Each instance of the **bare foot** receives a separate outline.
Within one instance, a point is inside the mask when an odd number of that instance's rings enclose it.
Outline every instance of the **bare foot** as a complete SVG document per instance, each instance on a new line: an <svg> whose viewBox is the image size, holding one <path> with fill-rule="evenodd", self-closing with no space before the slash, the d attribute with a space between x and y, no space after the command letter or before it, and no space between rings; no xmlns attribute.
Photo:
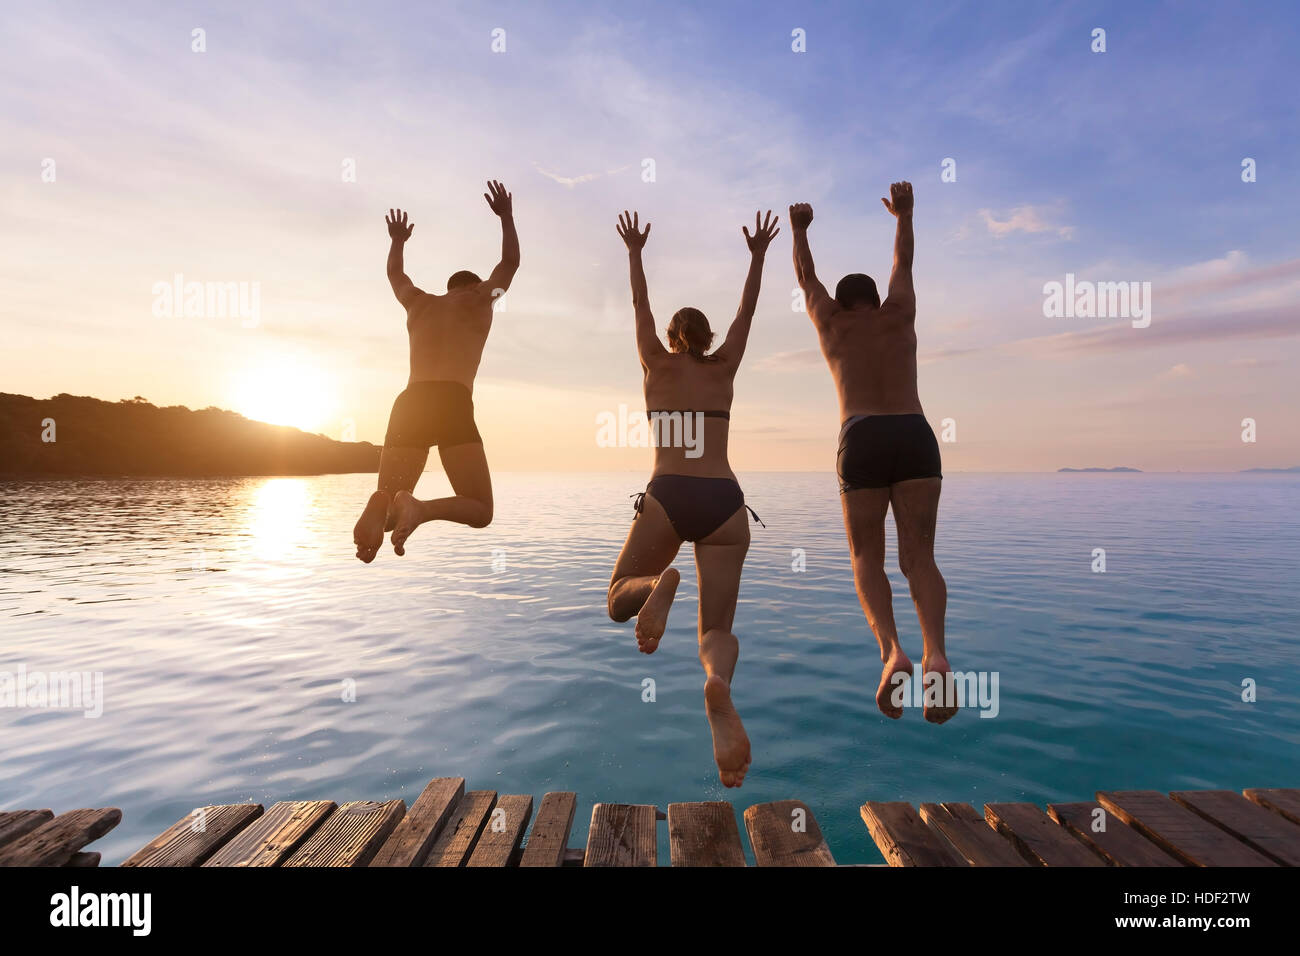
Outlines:
<svg viewBox="0 0 1300 956"><path fill-rule="evenodd" d="M880 682L876 696L877 706L884 715L892 719L900 719L904 710L897 701L901 701L901 695L909 693L905 682L895 680L895 674L904 673L911 679L913 664L899 646L885 659Z"/></svg>
<svg viewBox="0 0 1300 956"><path fill-rule="evenodd" d="M714 757L719 770L720 781L727 787L740 787L751 764L750 741L746 734L741 720L732 703L728 684L721 676L715 675L707 679L704 687L706 711L713 738Z"/></svg>
<svg viewBox="0 0 1300 956"><path fill-rule="evenodd" d="M360 518L354 527L354 540L357 550L356 556L365 563L371 563L383 541L384 525L389 505L388 494L377 490L370 498Z"/></svg>
<svg viewBox="0 0 1300 956"><path fill-rule="evenodd" d="M391 508L394 524L390 540L397 555L404 556L405 552L404 547L405 542L421 522L420 504L411 493L403 490L396 493Z"/></svg>
<svg viewBox="0 0 1300 956"><path fill-rule="evenodd" d="M924 699L928 702L923 709L924 719L932 723L941 724L952 718L958 710L954 687L950 696L947 675L952 672L945 656L937 654L923 658L923 681ZM933 681L938 681L937 692L940 704L933 707L929 706L928 701L933 698L935 691L930 691ZM932 674L941 675L932 678Z"/></svg>
<svg viewBox="0 0 1300 956"><path fill-rule="evenodd" d="M669 613L680 579L680 573L674 568L669 567L660 575L647 599L638 614L635 632L639 650L646 654L655 653L665 630Z"/></svg>

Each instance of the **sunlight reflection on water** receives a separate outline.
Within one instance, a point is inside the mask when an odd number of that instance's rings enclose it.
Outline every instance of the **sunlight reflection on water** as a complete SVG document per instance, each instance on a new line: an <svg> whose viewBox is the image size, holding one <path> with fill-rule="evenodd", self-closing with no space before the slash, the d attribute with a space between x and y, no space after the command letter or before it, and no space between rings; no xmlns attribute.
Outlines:
<svg viewBox="0 0 1300 956"><path fill-rule="evenodd" d="M650 659L636 653L631 627L608 621L603 593L644 475L496 475L497 518L489 528L421 527L402 560L385 550L371 567L355 562L349 533L374 477L0 482L0 612L5 633L0 671L18 666L102 671L106 701L101 719L55 710L0 708L6 751L0 808L122 806L125 821L96 847L115 863L199 804L290 799L413 799L431 776L465 775L468 786L512 792L578 791L573 845L582 843L592 803L732 799L738 807L796 796L810 803L841 862L879 860L856 809L866 800L1083 800L1097 789L1300 786L1300 703L1288 677L1300 671L1297 480L1270 476L951 475L945 482L937 555L950 587L949 645L955 667L1000 672L1001 714L991 721L966 712L941 729L909 712L896 724L878 715L871 700L880 668L854 592L832 475L743 475L747 497L769 526L755 529L735 625L743 647L734 691L754 746L754 765L743 791L723 791L713 772L694 643L695 586L688 550L678 560L684 582L661 650ZM914 613L892 555L889 568L901 634L910 651L919 647ZM1108 573L1090 574L1091 550L1107 548ZM1259 682L1259 702L1241 702L1242 679ZM656 702L641 701L644 678L656 680ZM807 571L792 571L792 549L805 550ZM432 496L443 479L426 475L421 491Z"/></svg>

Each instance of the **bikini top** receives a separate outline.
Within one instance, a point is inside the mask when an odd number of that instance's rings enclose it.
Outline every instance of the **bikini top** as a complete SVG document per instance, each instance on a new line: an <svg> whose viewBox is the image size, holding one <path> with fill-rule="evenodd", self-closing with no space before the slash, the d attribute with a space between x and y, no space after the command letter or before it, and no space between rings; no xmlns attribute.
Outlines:
<svg viewBox="0 0 1300 956"><path fill-rule="evenodd" d="M720 418L729 420L730 416L729 411L723 410L707 410L700 412L693 410L678 410L674 411L666 410L647 410L646 414L648 418L660 415L680 414L684 415L691 414L701 414L707 418Z"/></svg>

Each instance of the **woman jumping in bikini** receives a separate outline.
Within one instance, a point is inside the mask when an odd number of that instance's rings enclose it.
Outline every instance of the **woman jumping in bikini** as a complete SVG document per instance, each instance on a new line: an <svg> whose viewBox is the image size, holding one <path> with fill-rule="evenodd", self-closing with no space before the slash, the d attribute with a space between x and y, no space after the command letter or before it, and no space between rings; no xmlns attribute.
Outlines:
<svg viewBox="0 0 1300 956"><path fill-rule="evenodd" d="M704 698L720 780L727 787L740 787L750 764L750 742L731 700L730 687L739 652L739 642L732 630L742 570L750 539L744 496L728 462L727 445L734 379L744 353L759 292L766 248L777 232L777 217L756 215L754 234L741 227L752 256L740 306L721 347L706 355L715 337L703 312L685 307L674 314L667 327L668 348L659 341L648 299L642 252L651 227L639 228L639 214L623 212L617 228L628 249L638 351L644 375L644 390L655 458L651 481L638 497L632 526L615 566L608 592L608 612L619 623L637 615L636 636L640 651L653 654L662 637L681 574L671 565L684 540L694 544L699 592L698 638L700 659L706 674Z"/></svg>

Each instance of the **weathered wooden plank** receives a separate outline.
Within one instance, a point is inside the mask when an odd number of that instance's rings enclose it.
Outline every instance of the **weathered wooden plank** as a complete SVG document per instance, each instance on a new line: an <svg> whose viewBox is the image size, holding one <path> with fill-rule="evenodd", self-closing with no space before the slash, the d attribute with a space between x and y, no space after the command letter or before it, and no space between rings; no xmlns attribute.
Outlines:
<svg viewBox="0 0 1300 956"><path fill-rule="evenodd" d="M584 861L584 867L657 867L657 838L656 807L649 805L630 805L598 803L594 806Z"/></svg>
<svg viewBox="0 0 1300 956"><path fill-rule="evenodd" d="M1300 866L1300 827L1284 818L1232 791L1218 790L1214 791L1180 791L1169 794L1171 798L1283 866Z"/></svg>
<svg viewBox="0 0 1300 956"><path fill-rule="evenodd" d="M1259 805L1286 818L1292 822L1300 825L1300 790L1294 789L1275 789L1253 788L1242 791L1246 798Z"/></svg>
<svg viewBox="0 0 1300 956"><path fill-rule="evenodd" d="M549 792L543 797L520 861L520 867L558 867L563 865L576 808L576 794L571 792Z"/></svg>
<svg viewBox="0 0 1300 956"><path fill-rule="evenodd" d="M667 814L671 866L704 867L745 867L746 861L733 806L728 801L669 803Z"/></svg>
<svg viewBox="0 0 1300 956"><path fill-rule="evenodd" d="M460 800L428 854L423 865L427 867L459 867L465 864L478 841L496 803L497 795L495 791L470 791Z"/></svg>
<svg viewBox="0 0 1300 956"><path fill-rule="evenodd" d="M533 800L531 795L504 795L499 798L488 819L466 863L466 867L505 867L511 864L532 814Z"/></svg>
<svg viewBox="0 0 1300 956"><path fill-rule="evenodd" d="M405 814L405 802L399 799L382 803L371 801L357 801L342 805L323 822L284 863L284 867L346 867L367 865Z"/></svg>
<svg viewBox="0 0 1300 956"><path fill-rule="evenodd" d="M101 837L121 821L121 810L114 808L78 809L61 814L22 836L0 849L0 866L61 866L70 861L83 846Z"/></svg>
<svg viewBox="0 0 1300 956"><path fill-rule="evenodd" d="M1058 824L1091 845L1114 866L1143 867L1180 867L1185 865L1118 818L1107 813L1099 804L1091 802L1048 805L1049 813ZM1094 830L1094 821L1100 819L1106 829L1100 831ZM1104 817L1096 817L1097 810L1103 811Z"/></svg>
<svg viewBox="0 0 1300 956"><path fill-rule="evenodd" d="M971 866L1006 867L1030 866L1006 838L997 833L969 803L923 803L920 807L920 815L927 824L937 829L946 837L956 850Z"/></svg>
<svg viewBox="0 0 1300 956"><path fill-rule="evenodd" d="M1072 835L1033 804L1020 802L986 804L984 808L986 822L1008 839L1023 857L1032 864L1059 867L1105 867L1107 862L1089 846Z"/></svg>
<svg viewBox="0 0 1300 956"><path fill-rule="evenodd" d="M861 816L877 846L891 867L927 866L968 866L967 862L940 832L928 826L909 803L868 801L860 809Z"/></svg>
<svg viewBox="0 0 1300 956"><path fill-rule="evenodd" d="M756 861L758 866L812 867L834 866L835 862L811 810L802 801L786 800L750 806L744 813L744 820Z"/></svg>
<svg viewBox="0 0 1300 956"><path fill-rule="evenodd" d="M1097 800L1105 809L1136 829L1180 860L1192 866L1275 866L1274 862L1218 827L1157 791L1097 792Z"/></svg>
<svg viewBox="0 0 1300 956"><path fill-rule="evenodd" d="M288 801L275 804L263 815L237 834L202 865L206 867L268 867L281 865L316 829L337 808L333 801Z"/></svg>
<svg viewBox="0 0 1300 956"><path fill-rule="evenodd" d="M199 807L197 816L189 813L122 863L122 867L187 867L200 865L254 820L262 814L263 808L261 804L240 804Z"/></svg>
<svg viewBox="0 0 1300 956"><path fill-rule="evenodd" d="M96 851L91 852L78 852L73 854L69 861L62 865L66 868L94 868L99 866L101 859L101 853Z"/></svg>
<svg viewBox="0 0 1300 956"><path fill-rule="evenodd" d="M53 819L54 815L48 808L38 810L21 810L0 812L0 848Z"/></svg>
<svg viewBox="0 0 1300 956"><path fill-rule="evenodd" d="M407 867L420 866L457 805L464 796L464 777L432 779L369 865L376 867Z"/></svg>

